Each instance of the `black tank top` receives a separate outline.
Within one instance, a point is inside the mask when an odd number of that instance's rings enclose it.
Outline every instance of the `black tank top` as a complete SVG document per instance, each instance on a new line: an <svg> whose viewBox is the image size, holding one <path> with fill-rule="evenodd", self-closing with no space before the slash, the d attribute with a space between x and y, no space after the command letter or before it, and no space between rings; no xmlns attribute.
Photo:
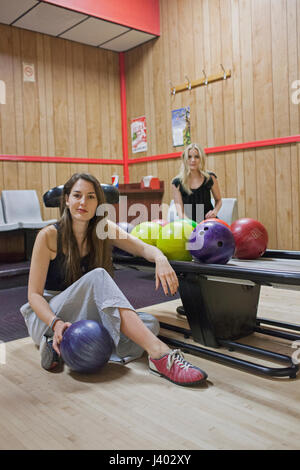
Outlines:
<svg viewBox="0 0 300 470"><path fill-rule="evenodd" d="M57 254L55 258L51 260L49 266L45 286L45 290L61 291L65 290L69 286L66 281L65 262L65 256L62 251L61 242L61 236L58 223L54 224L54 225L57 230ZM89 255L87 255L82 258L80 263L82 274L83 276L89 269Z"/></svg>
<svg viewBox="0 0 300 470"><path fill-rule="evenodd" d="M184 205L191 205L190 207L186 206L185 214L189 217L195 222L199 223L203 220L206 213L214 208L211 202L211 189L214 183L212 178L212 174L216 179L217 177L213 172L209 172L209 178L205 177L204 181L199 187L195 189L191 189L192 193L188 194L184 189L181 183L180 178L177 177L172 180L172 184L174 184L179 189L182 196L182 200ZM197 204L201 204L204 205L204 213L203 208L199 207L197 212Z"/></svg>

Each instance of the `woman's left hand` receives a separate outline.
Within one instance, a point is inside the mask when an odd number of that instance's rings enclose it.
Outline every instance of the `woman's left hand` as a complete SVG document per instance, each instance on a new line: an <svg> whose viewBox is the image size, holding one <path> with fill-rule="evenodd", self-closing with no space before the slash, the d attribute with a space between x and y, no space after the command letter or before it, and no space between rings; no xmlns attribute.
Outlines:
<svg viewBox="0 0 300 470"><path fill-rule="evenodd" d="M175 272L165 256L160 256L162 257L157 258L155 262L156 266L156 291L159 287L160 282L164 291L165 295L168 295L169 291L173 296L177 292L178 288L178 279Z"/></svg>
<svg viewBox="0 0 300 470"><path fill-rule="evenodd" d="M71 323L69 322L65 322L61 320L57 321L54 328L53 344L53 348L60 356L60 344L62 340L63 336L64 333L69 326L71 326Z"/></svg>

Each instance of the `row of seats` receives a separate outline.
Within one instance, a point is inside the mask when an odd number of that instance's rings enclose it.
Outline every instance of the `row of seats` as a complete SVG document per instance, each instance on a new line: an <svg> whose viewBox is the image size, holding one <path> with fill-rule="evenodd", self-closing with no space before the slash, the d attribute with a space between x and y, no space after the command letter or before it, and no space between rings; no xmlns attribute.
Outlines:
<svg viewBox="0 0 300 470"><path fill-rule="evenodd" d="M0 206L0 232L4 232L22 229L26 229L35 230L40 229L49 224L56 222L56 219L52 219L45 221L42 219L39 200L35 190L3 190L1 195Z"/></svg>

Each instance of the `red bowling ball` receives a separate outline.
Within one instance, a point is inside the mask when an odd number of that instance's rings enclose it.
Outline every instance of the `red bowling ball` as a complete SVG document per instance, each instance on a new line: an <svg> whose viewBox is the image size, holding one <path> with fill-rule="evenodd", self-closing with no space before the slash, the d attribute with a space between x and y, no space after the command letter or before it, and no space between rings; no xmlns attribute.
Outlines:
<svg viewBox="0 0 300 470"><path fill-rule="evenodd" d="M235 241L236 247L234 257L241 259L256 259L262 256L267 249L268 239L268 234L266 228L259 221L249 218L241 218L232 223L231 228Z"/></svg>

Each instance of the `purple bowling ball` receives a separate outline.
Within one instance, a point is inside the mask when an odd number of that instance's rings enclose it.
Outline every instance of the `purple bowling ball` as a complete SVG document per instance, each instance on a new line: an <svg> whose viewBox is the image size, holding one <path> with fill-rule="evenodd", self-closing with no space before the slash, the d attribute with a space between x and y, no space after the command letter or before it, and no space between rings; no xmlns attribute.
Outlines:
<svg viewBox="0 0 300 470"><path fill-rule="evenodd" d="M60 346L60 351L63 360L69 368L73 371L81 373L90 373L95 372L102 368L109 360L113 350L114 344L110 335L103 325L93 320L79 320L71 325L65 332Z"/></svg>
<svg viewBox="0 0 300 470"><path fill-rule="evenodd" d="M235 243L233 235L230 229L221 223L212 221L208 221L200 224L193 230L189 240L189 250L193 258L204 263L225 264L230 260L234 253L235 249Z"/></svg>
<svg viewBox="0 0 300 470"><path fill-rule="evenodd" d="M118 222L117 225L126 232L129 233L133 230L134 226L131 224L127 222ZM132 256L131 254L127 252L116 247L113 247L113 254L121 256Z"/></svg>

